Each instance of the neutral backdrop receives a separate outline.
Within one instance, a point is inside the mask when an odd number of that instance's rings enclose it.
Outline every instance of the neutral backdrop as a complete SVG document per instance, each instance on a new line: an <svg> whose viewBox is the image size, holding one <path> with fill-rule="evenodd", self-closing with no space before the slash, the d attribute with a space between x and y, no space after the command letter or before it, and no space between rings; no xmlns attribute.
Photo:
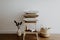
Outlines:
<svg viewBox="0 0 60 40"><path fill-rule="evenodd" d="M60 30L59 32L60 28L60 0L0 0L0 33L16 33L17 29L17 27L15 25L14 20L21 21L22 20L21 16L25 13L23 12L27 10L33 11L31 10L38 11L39 11L38 15L39 13L39 19L38 17L39 21L37 25L37 29L40 29L41 24L45 25L49 27L51 27L51 33L56 34L60 34ZM23 29L22 28L22 30L23 30Z"/></svg>

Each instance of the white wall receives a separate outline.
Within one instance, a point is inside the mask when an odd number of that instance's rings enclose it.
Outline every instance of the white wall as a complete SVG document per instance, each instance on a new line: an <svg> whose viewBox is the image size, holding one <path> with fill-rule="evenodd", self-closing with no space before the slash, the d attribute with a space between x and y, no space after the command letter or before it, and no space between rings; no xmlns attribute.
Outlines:
<svg viewBox="0 0 60 40"><path fill-rule="evenodd" d="M17 29L17 28L14 23L15 22L13 22L16 18L18 21L21 20L20 16L21 15L23 14L24 10L35 10L39 11L39 15L41 16L39 16L40 22L40 24L43 24L48 26L51 27L52 31L51 29L51 33L55 33L59 34L60 33L59 29L60 31L60 17L59 19L60 15L60 0L0 0L0 5L1 3L0 8L0 33L16 33ZM38 27L40 26L39 24ZM20 19L19 19L19 18L20 18Z"/></svg>

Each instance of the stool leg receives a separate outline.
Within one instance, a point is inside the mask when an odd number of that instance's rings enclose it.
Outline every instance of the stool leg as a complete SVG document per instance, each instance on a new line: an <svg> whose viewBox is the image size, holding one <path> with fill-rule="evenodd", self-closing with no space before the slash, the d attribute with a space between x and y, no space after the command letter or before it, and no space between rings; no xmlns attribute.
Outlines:
<svg viewBox="0 0 60 40"><path fill-rule="evenodd" d="M25 32L23 35L23 40L25 40Z"/></svg>
<svg viewBox="0 0 60 40"><path fill-rule="evenodd" d="M38 40L39 40L38 37L38 33L36 33L37 39Z"/></svg>

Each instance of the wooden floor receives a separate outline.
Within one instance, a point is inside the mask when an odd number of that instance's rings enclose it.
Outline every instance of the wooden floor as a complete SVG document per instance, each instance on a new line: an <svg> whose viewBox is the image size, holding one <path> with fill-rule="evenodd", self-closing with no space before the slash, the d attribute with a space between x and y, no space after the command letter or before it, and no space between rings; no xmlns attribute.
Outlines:
<svg viewBox="0 0 60 40"><path fill-rule="evenodd" d="M0 40L23 40L23 35L19 37L15 34L0 34ZM45 38L39 37L39 40L60 40L60 35L56 34L52 34L49 38ZM25 40L36 40L36 36L34 35L26 35L26 36Z"/></svg>

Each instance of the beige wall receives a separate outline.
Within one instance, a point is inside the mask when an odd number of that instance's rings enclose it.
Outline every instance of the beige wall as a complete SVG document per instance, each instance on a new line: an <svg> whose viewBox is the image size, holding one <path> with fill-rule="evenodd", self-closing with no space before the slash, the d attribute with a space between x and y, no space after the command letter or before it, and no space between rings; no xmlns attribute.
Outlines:
<svg viewBox="0 0 60 40"><path fill-rule="evenodd" d="M1 3L0 8L0 33L16 33L17 29L17 28L14 23L13 21L16 19L16 20L21 20L20 16L21 14L22 16L23 11L26 10L35 10L39 11L39 13L40 17L39 15L40 23L38 25L38 29L40 26L40 24L43 24L51 27L52 28L51 31L52 29L51 33L60 33L59 29L60 31L60 17L59 19L60 15L60 0L0 0L0 5ZM20 19L19 19L19 18L20 18Z"/></svg>

